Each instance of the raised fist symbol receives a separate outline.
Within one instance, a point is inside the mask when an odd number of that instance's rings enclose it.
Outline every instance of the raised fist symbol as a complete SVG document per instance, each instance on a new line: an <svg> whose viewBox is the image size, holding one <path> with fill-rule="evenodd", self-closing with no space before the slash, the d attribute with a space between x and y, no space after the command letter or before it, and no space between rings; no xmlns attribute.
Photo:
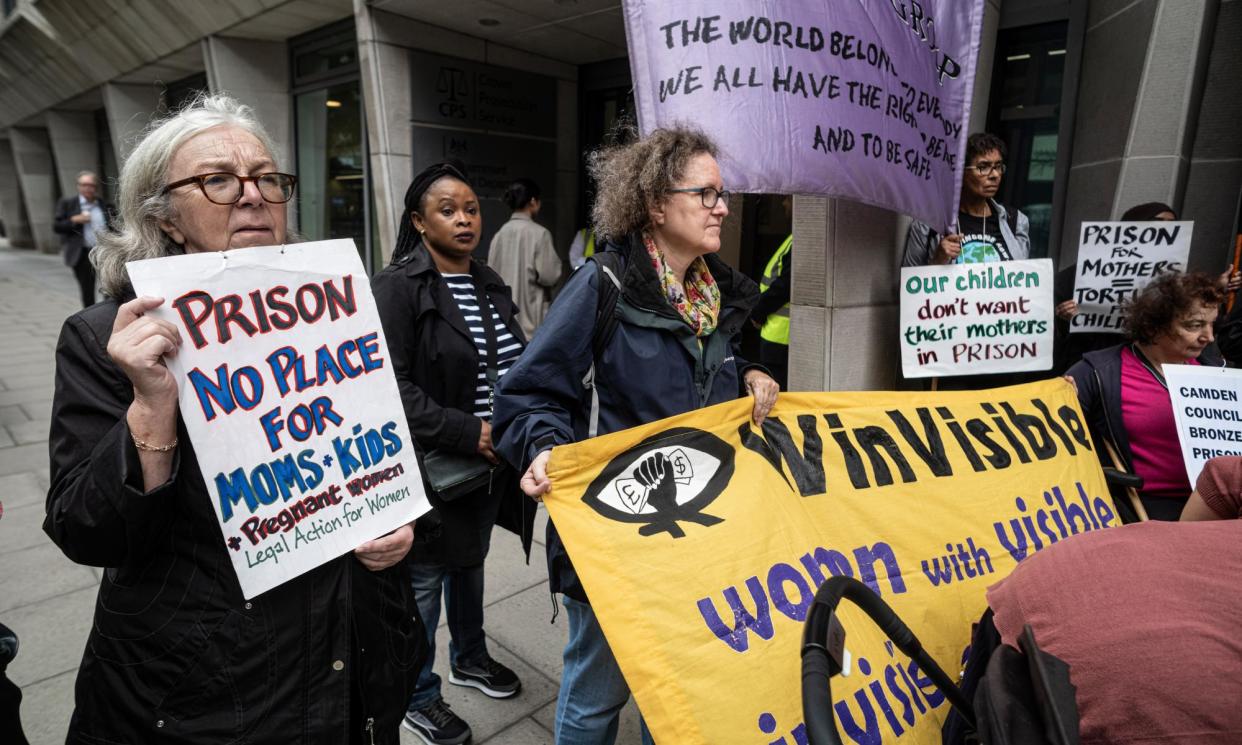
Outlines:
<svg viewBox="0 0 1242 745"><path fill-rule="evenodd" d="M673 464L663 452L657 452L642 460L632 474L635 480L644 487L650 490L646 503L658 511L672 511L676 506L676 486Z"/></svg>

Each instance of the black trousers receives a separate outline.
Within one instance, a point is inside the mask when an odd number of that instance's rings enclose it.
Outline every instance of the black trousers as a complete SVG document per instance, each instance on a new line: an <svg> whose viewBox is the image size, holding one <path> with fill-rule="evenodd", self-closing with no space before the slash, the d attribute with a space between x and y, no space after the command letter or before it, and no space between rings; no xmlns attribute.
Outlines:
<svg viewBox="0 0 1242 745"><path fill-rule="evenodd" d="M95 286L96 278L95 270L89 259L89 252L84 248L78 261L72 268L80 288L80 295L84 308L95 304L96 300Z"/></svg>

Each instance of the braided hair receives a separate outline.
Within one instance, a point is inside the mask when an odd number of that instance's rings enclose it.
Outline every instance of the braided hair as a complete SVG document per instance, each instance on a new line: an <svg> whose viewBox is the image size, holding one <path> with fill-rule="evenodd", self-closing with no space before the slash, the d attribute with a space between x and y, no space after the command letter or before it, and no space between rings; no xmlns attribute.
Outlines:
<svg viewBox="0 0 1242 745"><path fill-rule="evenodd" d="M404 209L400 218L398 238L392 255L391 264L399 263L414 250L422 241L422 236L413 228L412 215L416 212L420 212L423 197L433 184L440 179L447 177L459 180L472 188L464 164L456 160L450 160L431 165L424 169L414 177L404 197Z"/></svg>

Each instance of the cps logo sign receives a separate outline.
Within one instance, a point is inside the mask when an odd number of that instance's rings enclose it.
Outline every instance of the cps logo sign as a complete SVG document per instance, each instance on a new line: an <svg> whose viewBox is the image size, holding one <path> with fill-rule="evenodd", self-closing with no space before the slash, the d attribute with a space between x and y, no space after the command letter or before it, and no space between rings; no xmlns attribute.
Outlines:
<svg viewBox="0 0 1242 745"><path fill-rule="evenodd" d="M722 522L720 518L702 511L725 490L734 472L734 449L719 438L701 430L690 428L673 428L647 439L613 459L592 482L582 500L604 517L622 522L640 523L639 534L646 536L666 532L675 538L685 537L679 522L710 526Z"/></svg>

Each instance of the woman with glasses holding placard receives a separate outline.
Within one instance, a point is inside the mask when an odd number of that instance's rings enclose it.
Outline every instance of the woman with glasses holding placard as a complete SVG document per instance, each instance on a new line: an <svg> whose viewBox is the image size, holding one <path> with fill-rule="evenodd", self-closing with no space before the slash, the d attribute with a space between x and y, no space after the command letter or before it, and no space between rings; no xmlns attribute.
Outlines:
<svg viewBox="0 0 1242 745"><path fill-rule="evenodd" d="M1005 169L1006 146L999 137L986 133L974 133L968 138L961 187L957 233L942 235L925 223L916 219L909 226L902 266L921 266L933 264L976 263L1028 259L1030 252L1029 219L1016 208L1003 206L996 198Z"/></svg>
<svg viewBox="0 0 1242 745"><path fill-rule="evenodd" d="M598 188L592 214L595 232L608 241L568 282L531 345L501 383L494 422L499 453L525 472L520 485L529 497L539 499L552 488L546 472L552 447L623 429L748 395L754 397L753 418L760 423L774 405L779 387L763 368L745 363L736 354L743 326L759 297L756 284L718 259L722 224L729 211L714 144L698 130L660 128L641 140L592 153L589 166ZM619 712L629 699L629 690L554 525L548 524L547 546L551 592L562 593L570 627L554 727L557 745L609 745L616 740ZM660 479L655 493L671 484L671 466L654 463L651 477Z"/></svg>
<svg viewBox="0 0 1242 745"><path fill-rule="evenodd" d="M287 239L287 208L297 180L279 170L271 140L249 109L225 95L205 96L151 127L125 163L120 179L118 226L100 237L94 255L106 300L66 319L56 350L56 386L49 439L51 480L44 529L72 561L105 569L78 679L68 741L100 743L396 743L406 700L426 651L426 638L401 560L413 544L413 527L406 525L249 600L243 596L202 472L180 420L177 383L163 360L183 343L176 326L148 314L170 298L136 297L126 270L127 261L284 244Z"/></svg>

